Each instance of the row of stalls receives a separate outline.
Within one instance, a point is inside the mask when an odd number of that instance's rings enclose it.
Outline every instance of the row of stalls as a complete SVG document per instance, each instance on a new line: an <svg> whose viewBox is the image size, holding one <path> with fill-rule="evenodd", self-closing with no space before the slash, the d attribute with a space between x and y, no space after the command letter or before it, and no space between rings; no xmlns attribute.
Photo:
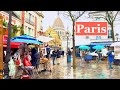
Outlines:
<svg viewBox="0 0 120 90"><path fill-rule="evenodd" d="M32 36L27 35L23 35L21 36L17 36L11 39L10 44L10 48L13 49L18 49L20 45L25 43L29 44L33 44L30 46L35 46L36 44L39 48L38 50L39 52L40 48L45 52L45 48L47 47L45 47L47 42L48 42L54 39L55 38L51 38L44 36L40 36L37 38L32 37ZM4 51L6 51L7 43L8 35L4 35L3 40L3 45Z"/></svg>
<svg viewBox="0 0 120 90"><path fill-rule="evenodd" d="M120 64L120 42L118 41L113 42L111 41L108 41L104 42L91 42L87 44L84 44L89 47L91 48L89 50L90 52L95 54L96 53L95 50L97 50L92 47L99 46L105 46L103 47L107 48L111 47L112 44L115 44L113 45L115 54L114 58L115 60L114 64L118 64L116 65ZM82 45L76 46L76 57L80 57L80 51L79 46L83 46L83 43ZM105 61L107 57L103 58L103 61L105 58ZM102 51L103 53L106 51ZM90 57L89 55L88 57ZM118 46L115 46L116 45Z"/></svg>

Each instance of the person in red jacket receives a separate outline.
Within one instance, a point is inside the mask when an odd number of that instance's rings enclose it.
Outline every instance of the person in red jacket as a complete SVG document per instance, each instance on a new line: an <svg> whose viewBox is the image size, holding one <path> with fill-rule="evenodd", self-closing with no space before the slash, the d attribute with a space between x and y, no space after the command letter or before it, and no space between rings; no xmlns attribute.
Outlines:
<svg viewBox="0 0 120 90"><path fill-rule="evenodd" d="M30 75L32 75L32 71L34 68L31 63L28 57L28 55L26 51L24 54L23 64L25 68L26 69L27 69Z"/></svg>

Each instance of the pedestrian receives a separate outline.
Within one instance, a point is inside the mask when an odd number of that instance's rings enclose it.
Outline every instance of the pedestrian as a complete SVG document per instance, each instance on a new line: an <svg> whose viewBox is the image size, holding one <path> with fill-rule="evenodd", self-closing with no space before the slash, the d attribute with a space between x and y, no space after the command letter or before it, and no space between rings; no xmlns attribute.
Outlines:
<svg viewBox="0 0 120 90"><path fill-rule="evenodd" d="M34 68L31 63L28 57L28 53L26 52L24 52L24 57L23 61L24 69L22 70L26 70L30 73L28 74L31 75L33 74L33 70Z"/></svg>
<svg viewBox="0 0 120 90"><path fill-rule="evenodd" d="M21 71L22 65L22 61L20 57L20 50L19 48L15 54L14 53L13 59L16 65L15 64L16 68L15 73L15 78L20 77L18 76L22 75L22 69Z"/></svg>
<svg viewBox="0 0 120 90"><path fill-rule="evenodd" d="M46 58L49 59L50 59L50 48L51 47L47 46L46 51L47 53Z"/></svg>
<svg viewBox="0 0 120 90"><path fill-rule="evenodd" d="M107 54L108 56L109 68L109 69L113 69L112 64L114 61L114 52L113 48L110 48L110 49Z"/></svg>
<svg viewBox="0 0 120 90"><path fill-rule="evenodd" d="M70 49L68 49L68 54L67 52L68 58L67 62L71 62L71 57L72 53Z"/></svg>
<svg viewBox="0 0 120 90"><path fill-rule="evenodd" d="M61 57L59 49L57 49L57 63L59 66L60 62L60 57Z"/></svg>
<svg viewBox="0 0 120 90"><path fill-rule="evenodd" d="M53 65L55 65L55 61L57 56L57 51L55 50L54 49L52 53Z"/></svg>
<svg viewBox="0 0 120 90"><path fill-rule="evenodd" d="M33 67L34 66L35 68L36 64L37 60L36 61L35 54L37 52L36 48L34 48L30 51L32 52L31 58L32 58L31 62Z"/></svg>
<svg viewBox="0 0 120 90"><path fill-rule="evenodd" d="M101 62L102 55L101 51L98 50L97 52L98 56L98 62Z"/></svg>
<svg viewBox="0 0 120 90"><path fill-rule="evenodd" d="M64 51L62 51L62 55L64 58Z"/></svg>
<svg viewBox="0 0 120 90"><path fill-rule="evenodd" d="M34 55L34 56L36 60L36 69L40 68L39 67L40 61L40 53L38 52L37 51Z"/></svg>

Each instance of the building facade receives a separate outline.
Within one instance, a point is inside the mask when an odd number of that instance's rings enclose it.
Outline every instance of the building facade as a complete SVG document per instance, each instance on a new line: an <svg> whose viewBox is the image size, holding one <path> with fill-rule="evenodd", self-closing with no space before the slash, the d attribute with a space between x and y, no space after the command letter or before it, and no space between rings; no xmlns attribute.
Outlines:
<svg viewBox="0 0 120 90"><path fill-rule="evenodd" d="M60 37L56 31L51 27L49 27L45 32L45 36L50 37L55 39L53 41L52 39L49 43L48 41L49 46L54 47L54 46L61 47L62 41L60 38Z"/></svg>
<svg viewBox="0 0 120 90"><path fill-rule="evenodd" d="M44 18L43 13L42 15L42 11L24 11L24 14L23 14L25 18L24 19L24 28L25 34L35 37L38 37L39 36L39 32L42 31L42 18Z"/></svg>
<svg viewBox="0 0 120 90"><path fill-rule="evenodd" d="M38 37L40 35L39 32L42 31L42 27L43 29L42 24L42 20L44 17L42 13L42 11L13 11L12 14L12 20L11 24L13 25L22 26L24 27L24 34L26 34L34 37ZM9 19L9 12L7 11L0 11L0 13L4 18L7 23L8 23ZM16 36L19 36L20 34L20 32L18 32L17 31Z"/></svg>
<svg viewBox="0 0 120 90"><path fill-rule="evenodd" d="M14 13L16 12L13 12L12 15L12 20L11 24L14 25L19 25L17 26L21 25L21 18ZM0 11L0 13L8 24L9 21L9 12L7 11Z"/></svg>
<svg viewBox="0 0 120 90"><path fill-rule="evenodd" d="M89 37L88 35L88 37L91 41L92 42L97 42L108 41L112 41L112 33L110 25L108 23L108 36L95 36ZM106 12L104 11L91 11L89 14L91 19L94 21L102 21L100 22L107 21L103 18L106 16ZM120 29L120 23L119 18L118 20L116 16L116 18L114 22L114 32L115 40L117 40L116 35L117 33L118 35L118 41L120 37L119 27ZM119 14L118 12L118 15L116 15L119 17L120 12Z"/></svg>

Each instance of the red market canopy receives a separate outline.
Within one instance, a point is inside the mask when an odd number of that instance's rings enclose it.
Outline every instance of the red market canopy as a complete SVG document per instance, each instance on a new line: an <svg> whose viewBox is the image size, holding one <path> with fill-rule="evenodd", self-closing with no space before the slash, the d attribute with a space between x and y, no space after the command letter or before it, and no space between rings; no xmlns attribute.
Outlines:
<svg viewBox="0 0 120 90"><path fill-rule="evenodd" d="M12 42L10 44L12 49L13 48L19 48L20 45L24 43L22 42ZM4 35L3 40L3 47L7 47L7 40L8 36L6 35Z"/></svg>

